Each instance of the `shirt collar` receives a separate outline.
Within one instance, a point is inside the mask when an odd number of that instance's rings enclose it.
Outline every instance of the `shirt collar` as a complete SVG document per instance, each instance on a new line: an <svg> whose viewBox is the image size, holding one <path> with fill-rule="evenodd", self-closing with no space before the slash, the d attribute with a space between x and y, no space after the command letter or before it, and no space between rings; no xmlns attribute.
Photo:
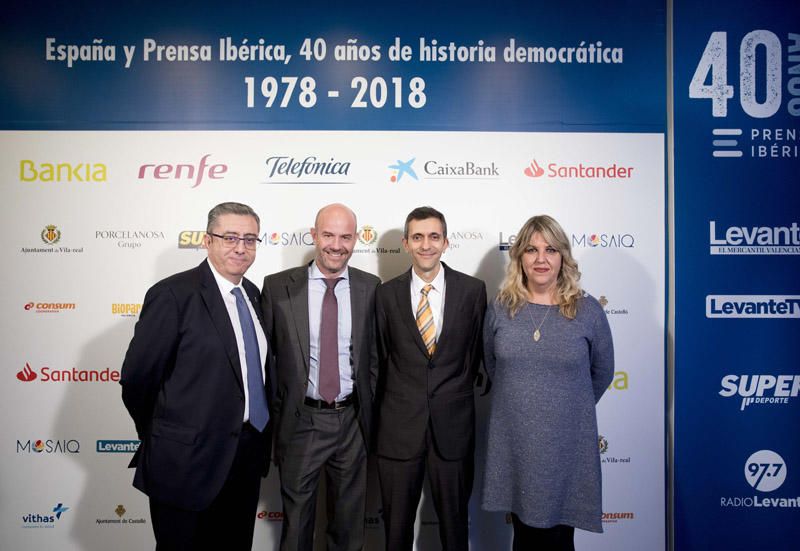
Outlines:
<svg viewBox="0 0 800 551"><path fill-rule="evenodd" d="M326 279L326 277L321 271L317 265L316 261L312 261L309 266L308 273L309 279ZM349 281L349 267L346 267L345 269L338 277Z"/></svg>
<svg viewBox="0 0 800 551"><path fill-rule="evenodd" d="M440 268L438 273L434 279L430 283L435 291L442 292L444 288L445 280L445 269L443 264L440 264ZM421 292L422 288L429 284L416 274L412 266L411 271L412 283L412 290L417 294Z"/></svg>
<svg viewBox="0 0 800 551"><path fill-rule="evenodd" d="M233 289L238 287L243 290L241 283L241 280L238 285L234 284L227 279L220 275L211 262L207 258L207 263L221 292L222 292L223 296L230 293Z"/></svg>

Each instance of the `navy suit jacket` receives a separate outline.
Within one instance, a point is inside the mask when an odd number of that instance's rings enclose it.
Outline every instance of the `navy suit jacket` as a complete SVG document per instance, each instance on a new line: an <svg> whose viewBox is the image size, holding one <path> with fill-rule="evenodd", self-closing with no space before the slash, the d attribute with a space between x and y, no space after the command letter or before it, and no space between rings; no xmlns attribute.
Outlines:
<svg viewBox="0 0 800 551"><path fill-rule="evenodd" d="M449 268L443 263L446 287L442 331L433 355L429 357L417 326L411 303L411 270L379 286L376 296L376 305L380 347L380 365L377 401L378 421L377 454L388 458L406 460L422 455L425 445L425 434L430 423L435 444L440 456L447 460L463 459L473 453L475 414L473 387L482 358L482 327L487 302L485 284L480 280Z"/></svg>
<svg viewBox="0 0 800 551"><path fill-rule="evenodd" d="M121 380L123 401L134 421L141 445L129 466L136 467L133 485L154 499L188 510L202 510L208 507L221 489L231 468L243 423L245 397L237 345L231 321L209 265L205 260L198 267L166 278L149 289L122 367ZM263 328L259 291L250 281L243 279L242 284ZM269 461L270 423L264 432L267 448L263 459L265 476Z"/></svg>

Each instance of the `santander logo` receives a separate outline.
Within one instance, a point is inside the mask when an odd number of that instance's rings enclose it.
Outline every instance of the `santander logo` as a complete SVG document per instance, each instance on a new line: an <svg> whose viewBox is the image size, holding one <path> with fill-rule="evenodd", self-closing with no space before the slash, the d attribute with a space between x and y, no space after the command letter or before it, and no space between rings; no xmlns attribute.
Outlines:
<svg viewBox="0 0 800 551"><path fill-rule="evenodd" d="M529 166L524 169L524 174L529 177L536 178L540 177L544 174L544 170L540 167L535 159L533 159Z"/></svg>
<svg viewBox="0 0 800 551"><path fill-rule="evenodd" d="M16 374L17 379L24 382L29 382L35 380L38 376L36 372L31 368L27 362L24 368Z"/></svg>

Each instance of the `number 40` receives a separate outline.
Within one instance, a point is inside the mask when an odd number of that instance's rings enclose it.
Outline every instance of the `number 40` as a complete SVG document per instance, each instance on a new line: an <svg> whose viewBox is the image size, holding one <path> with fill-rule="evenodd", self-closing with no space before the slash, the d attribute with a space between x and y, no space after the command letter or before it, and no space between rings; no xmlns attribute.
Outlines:
<svg viewBox="0 0 800 551"><path fill-rule="evenodd" d="M756 118L768 118L776 113L781 103L781 43L775 34L766 30L756 30L747 34L742 40L740 48L740 102L743 110L750 116ZM727 117L727 101L734 96L733 86L727 84L727 32L713 32L710 37L690 83L689 88L689 98L712 99L712 113L714 117ZM766 53L766 71L765 78L766 94L763 102L758 102L756 95L756 50L757 46L764 46ZM710 84L705 84L709 71L711 75Z"/></svg>

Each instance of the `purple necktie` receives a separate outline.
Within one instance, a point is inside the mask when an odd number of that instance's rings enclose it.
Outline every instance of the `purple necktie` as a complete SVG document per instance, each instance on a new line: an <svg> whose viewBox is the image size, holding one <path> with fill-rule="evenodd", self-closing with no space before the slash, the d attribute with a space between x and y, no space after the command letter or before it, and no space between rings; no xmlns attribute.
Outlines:
<svg viewBox="0 0 800 551"><path fill-rule="evenodd" d="M323 400L329 403L334 403L340 391L338 352L338 305L334 290L335 286L343 278L323 279L327 287L323 298L320 331L319 385L319 392Z"/></svg>

